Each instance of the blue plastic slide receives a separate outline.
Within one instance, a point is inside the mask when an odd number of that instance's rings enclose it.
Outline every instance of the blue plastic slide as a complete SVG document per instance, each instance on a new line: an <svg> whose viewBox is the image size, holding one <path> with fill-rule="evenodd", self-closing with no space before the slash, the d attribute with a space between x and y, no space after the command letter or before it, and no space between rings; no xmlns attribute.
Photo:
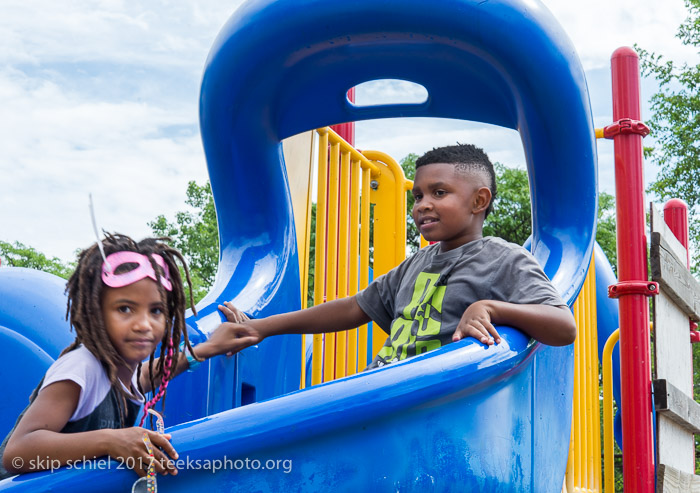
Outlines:
<svg viewBox="0 0 700 493"><path fill-rule="evenodd" d="M597 198L595 137L585 77L573 46L548 10L536 0L355 0L348 2L321 0L251 0L240 7L226 24L212 47L203 77L200 108L201 128L220 228L221 254L216 285L189 323L203 338L220 323L217 304L228 299L257 318L300 307L296 240L281 141L299 132L341 122L402 116L455 118L499 125L519 130L528 166L533 206L533 253L570 305L580 289L593 251ZM181 458L179 476L158 479L161 491L473 491L554 492L562 488L568 450L573 382L573 347L553 348L532 342L515 329L501 328L505 343L489 348L469 339L403 362L298 392L300 338L289 336L269 339L231 359L220 358L175 381L168 394L166 424L181 423L169 429ZM16 491L128 491L136 474L107 459L53 472L31 474L0 483L0 488ZM403 79L423 85L430 95L424 103L358 107L347 101L346 90L367 80ZM32 306L34 293L28 293L21 312L5 323L8 332L24 333L26 327L38 327L44 306ZM30 332L32 342L45 331L65 331L65 323L48 320L43 329ZM21 373L22 361L6 358L3 372ZM28 394L48 362L44 357L26 388Z"/></svg>

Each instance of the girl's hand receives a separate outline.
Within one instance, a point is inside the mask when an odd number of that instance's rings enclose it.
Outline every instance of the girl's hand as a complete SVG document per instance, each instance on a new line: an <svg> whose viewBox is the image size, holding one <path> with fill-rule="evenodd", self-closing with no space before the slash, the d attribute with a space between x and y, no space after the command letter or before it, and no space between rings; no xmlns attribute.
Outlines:
<svg viewBox="0 0 700 493"><path fill-rule="evenodd" d="M473 337L485 344L490 345L497 344L501 342L500 336L491 321L492 317L491 313L489 309L488 301L477 301L469 306L465 311L453 335L452 341L455 342L467 337Z"/></svg>
<svg viewBox="0 0 700 493"><path fill-rule="evenodd" d="M161 435L156 432L140 427L133 427L122 429L111 430L112 434L109 455L135 471L139 477L144 477L152 460L156 473L165 474L177 475L178 471L171 459L177 459L179 456L170 442L171 435L167 434ZM149 454L143 439L144 434L148 435L153 447L153 460Z"/></svg>

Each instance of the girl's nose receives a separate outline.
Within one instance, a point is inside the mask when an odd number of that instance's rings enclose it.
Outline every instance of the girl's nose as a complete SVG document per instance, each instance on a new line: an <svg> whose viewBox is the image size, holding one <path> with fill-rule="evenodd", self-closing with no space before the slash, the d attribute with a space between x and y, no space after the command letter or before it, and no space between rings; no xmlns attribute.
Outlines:
<svg viewBox="0 0 700 493"><path fill-rule="evenodd" d="M140 314L134 321L133 329L137 331L143 332L152 330L151 321L148 313Z"/></svg>

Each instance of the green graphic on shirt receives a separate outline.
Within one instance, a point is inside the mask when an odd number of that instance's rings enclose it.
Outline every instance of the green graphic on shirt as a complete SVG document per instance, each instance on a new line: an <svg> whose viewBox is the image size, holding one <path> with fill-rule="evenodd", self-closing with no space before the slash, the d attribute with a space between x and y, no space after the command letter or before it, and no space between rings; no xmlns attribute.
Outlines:
<svg viewBox="0 0 700 493"><path fill-rule="evenodd" d="M422 272L417 276L411 301L404 309L401 317L396 319L392 324L390 332L390 345L382 347L378 356L388 363L396 359L402 360L410 356L424 353L441 347L441 342L437 337L440 332L442 317L442 307L446 286L437 284L440 278L440 273L428 273Z"/></svg>

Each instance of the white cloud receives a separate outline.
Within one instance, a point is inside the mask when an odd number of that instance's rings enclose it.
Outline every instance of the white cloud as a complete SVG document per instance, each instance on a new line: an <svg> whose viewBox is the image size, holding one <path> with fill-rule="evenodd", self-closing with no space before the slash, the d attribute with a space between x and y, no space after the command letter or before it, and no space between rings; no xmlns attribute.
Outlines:
<svg viewBox="0 0 700 493"><path fill-rule="evenodd" d="M569 0L542 0L568 34L578 52L585 69L608 68L611 54L619 46L631 46L636 43L647 50L674 55L673 59L682 61L693 60L697 61L697 52L684 46L675 36L677 28L686 17L686 11L683 0L666 0L662 1L648 0L588 0L584 2L573 2Z"/></svg>
<svg viewBox="0 0 700 493"><path fill-rule="evenodd" d="M21 241L46 253L68 259L74 250L93 241L87 208L87 192L93 192L101 226L139 237L148 234L147 221L162 213L170 215L183 208L187 180L206 180L206 168L198 130L198 95L204 61L217 33L240 2L162 0L139 2L120 0L4 0L0 11L0 100L4 114L0 122L0 240ZM675 59L697 62L697 54L683 47L673 34L686 13L682 1L590 0L586 2L544 0L574 42L589 75L596 125L609 123L609 79L605 79L611 52L620 45L637 44ZM421 154L432 147L457 142L472 142L484 147L494 160L511 165L525 164L520 139L514 131L452 120L400 119L358 123L357 146L382 150L399 159L411 152ZM601 160L611 160L611 145L607 142L599 144ZM611 184L610 169L601 167L601 184Z"/></svg>

